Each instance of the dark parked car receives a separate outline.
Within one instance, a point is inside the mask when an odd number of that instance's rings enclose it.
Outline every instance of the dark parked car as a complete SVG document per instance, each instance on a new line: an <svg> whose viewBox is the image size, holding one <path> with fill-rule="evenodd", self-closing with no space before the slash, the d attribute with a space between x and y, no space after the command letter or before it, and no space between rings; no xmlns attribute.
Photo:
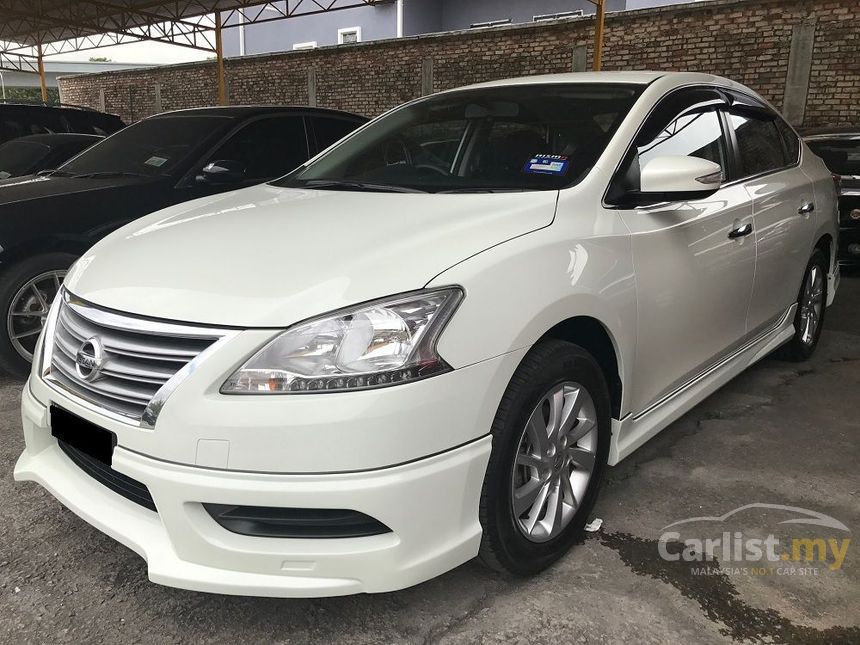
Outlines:
<svg viewBox="0 0 860 645"><path fill-rule="evenodd" d="M805 136L805 141L813 151L822 158L829 169L840 178L839 202L840 218L840 230L839 257L840 263L847 265L860 265L860 128L818 132Z"/></svg>
<svg viewBox="0 0 860 645"><path fill-rule="evenodd" d="M39 104L6 103L0 102L0 144L21 137L36 134L69 133L91 134L105 136L112 134L126 126L118 116L75 106L48 106Z"/></svg>
<svg viewBox="0 0 860 645"><path fill-rule="evenodd" d="M36 173L43 170L54 169L104 138L97 135L63 133L61 134L45 134L22 137L0 144L0 179L4 179Z"/></svg>
<svg viewBox="0 0 860 645"><path fill-rule="evenodd" d="M186 110L158 115L141 121L96 144L53 172L0 181L0 310L6 325L0 334L0 367L19 376L26 372L49 307L70 265L98 239L136 218L177 203L262 182L283 175L365 122L365 118L348 113L312 108L257 107L223 107Z"/></svg>

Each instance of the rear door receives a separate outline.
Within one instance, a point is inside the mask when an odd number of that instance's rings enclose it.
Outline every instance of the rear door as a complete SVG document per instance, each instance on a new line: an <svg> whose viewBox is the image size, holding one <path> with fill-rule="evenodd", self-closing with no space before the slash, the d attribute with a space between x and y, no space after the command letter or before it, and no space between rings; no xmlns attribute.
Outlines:
<svg viewBox="0 0 860 645"><path fill-rule="evenodd" d="M735 94L728 118L731 141L736 154L735 175L732 179L744 187L752 202L757 260L755 277L748 318L748 336L754 336L774 325L796 299L809 256L814 223L811 217L815 204L811 182L799 166L799 143L790 128L770 108L751 97Z"/></svg>
<svg viewBox="0 0 860 645"><path fill-rule="evenodd" d="M642 413L739 346L745 334L747 310L752 289L755 263L755 248L751 236L729 238L730 232L749 228L752 213L749 198L743 185L725 185L709 197L619 209L622 218L631 233L637 292L638 338L634 378L636 385L632 402L634 413ZM724 170L730 166L729 148L720 113L726 99L710 88L678 90L663 101L648 118L619 174L621 182L633 182L629 189L638 190L638 171L656 157L677 155L699 157L718 163Z"/></svg>

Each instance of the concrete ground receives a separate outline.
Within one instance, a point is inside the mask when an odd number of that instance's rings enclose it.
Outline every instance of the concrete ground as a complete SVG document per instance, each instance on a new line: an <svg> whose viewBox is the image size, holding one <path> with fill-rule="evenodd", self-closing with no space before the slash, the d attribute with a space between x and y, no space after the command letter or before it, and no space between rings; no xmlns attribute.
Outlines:
<svg viewBox="0 0 860 645"><path fill-rule="evenodd" d="M859 643L860 635L860 545L851 545L840 569L834 563L777 563L782 570L742 571L750 562L709 562L711 575L696 574L697 562L668 562L658 555L657 541L666 525L689 517L722 515L741 506L757 503L787 505L825 514L845 524L850 531L781 523L804 513L751 507L721 522L698 522L681 526L687 536L718 537L725 529L763 538L768 534L844 539L860 532L860 427L857 404L860 387L860 277L845 278L837 303L828 313L824 335L814 360L802 365L766 359L700 405L611 472L594 513L604 524L542 576L531 579L509 579L470 563L423 585L392 594L303 601L228 597L187 592L148 583L143 561L69 512L35 484L14 484L10 473L22 446L18 417L19 381L0 381L0 642L214 642L485 643L726 642Z"/></svg>

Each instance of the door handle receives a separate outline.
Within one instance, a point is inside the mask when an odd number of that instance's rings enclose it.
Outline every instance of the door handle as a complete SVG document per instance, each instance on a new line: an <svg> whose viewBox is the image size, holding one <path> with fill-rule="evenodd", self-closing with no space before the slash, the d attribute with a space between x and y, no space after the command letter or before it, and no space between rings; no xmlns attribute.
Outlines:
<svg viewBox="0 0 860 645"><path fill-rule="evenodd" d="M731 230L728 234L728 239L735 239L747 236L753 232L753 228L752 224L748 222L738 227Z"/></svg>
<svg viewBox="0 0 860 645"><path fill-rule="evenodd" d="M815 207L814 203L810 202L804 202L798 209L798 214L803 215L808 215L814 211Z"/></svg>

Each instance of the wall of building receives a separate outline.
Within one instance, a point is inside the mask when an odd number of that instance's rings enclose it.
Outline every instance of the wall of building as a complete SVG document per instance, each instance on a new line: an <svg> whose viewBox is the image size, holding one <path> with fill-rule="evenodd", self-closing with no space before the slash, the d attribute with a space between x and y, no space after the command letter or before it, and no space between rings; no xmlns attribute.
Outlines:
<svg viewBox="0 0 860 645"><path fill-rule="evenodd" d="M690 4L614 13L607 16L604 61L605 69L649 69L701 71L723 75L751 86L780 108L789 97L796 123L805 127L860 124L860 35L860 4L855 0L711 0ZM591 65L594 18L580 19L450 33L229 60L226 64L230 102L312 104L374 115L418 95L475 82L521 75L570 71L578 61ZM104 106L129 121L154 112L216 103L215 65L211 62L194 64L65 78L60 81L64 101L96 107ZM793 40L807 44L790 61ZM793 80L786 94L786 79Z"/></svg>
<svg viewBox="0 0 860 645"><path fill-rule="evenodd" d="M240 56L240 29L244 30L245 54L249 55L292 50L294 44L315 41L320 46L336 45L338 41L338 29L359 26L362 32L362 41L394 38L397 34L396 7L393 3L369 7L359 7L270 22L233 27L224 30L224 49L226 57Z"/></svg>
<svg viewBox="0 0 860 645"><path fill-rule="evenodd" d="M534 16L570 11L582 11L584 15L595 13L595 5L587 0L533 0L526 2L519 0L470 0L465 2L461 0L441 0L437 2L441 8L441 26L443 30L456 30L469 28L471 24L489 21L510 19L512 23L529 23L533 21ZM620 10L625 8L625 0L606 0L606 11Z"/></svg>

